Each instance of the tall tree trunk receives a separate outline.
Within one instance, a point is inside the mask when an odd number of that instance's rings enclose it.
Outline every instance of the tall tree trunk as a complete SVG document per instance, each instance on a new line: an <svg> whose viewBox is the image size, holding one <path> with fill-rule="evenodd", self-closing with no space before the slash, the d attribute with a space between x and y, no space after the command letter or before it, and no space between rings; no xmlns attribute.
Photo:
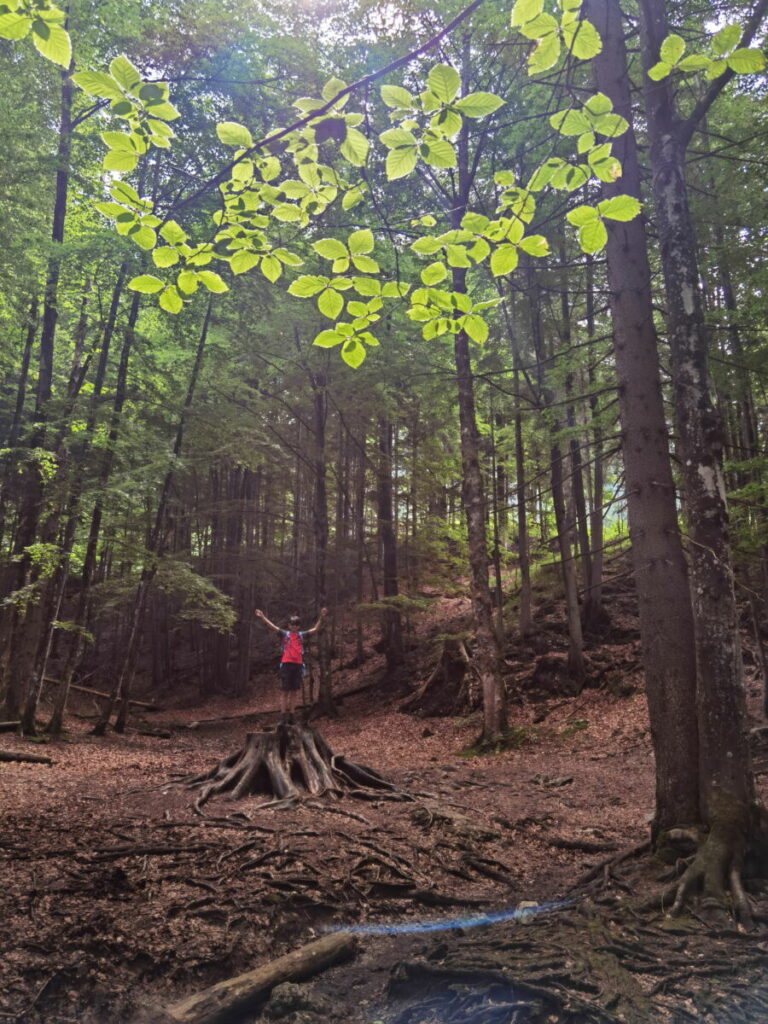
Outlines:
<svg viewBox="0 0 768 1024"><path fill-rule="evenodd" d="M382 565L383 598L397 598L399 593L397 547L396 537L393 525L392 464L392 423L387 419L380 416L378 424L378 439L379 457L377 469L377 513ZM402 623L399 609L393 603L382 613L382 639L388 672L392 672L403 663Z"/></svg>
<svg viewBox="0 0 768 1024"><path fill-rule="evenodd" d="M526 472L522 425L522 413L519 403L515 413L515 442L516 488L518 541L518 553L520 568L520 608L519 625L521 637L526 638L532 631L532 610L530 564L530 552L526 500ZM519 394L520 381L516 355L515 360L515 392Z"/></svg>
<svg viewBox="0 0 768 1024"><path fill-rule="evenodd" d="M552 495L565 596L569 638L568 670L573 679L582 685L585 677L585 668L583 654L583 637L574 557L570 541L570 532L563 487L563 458L560 446L556 441L550 448ZM553 435L557 433L559 425L555 423L551 427Z"/></svg>
<svg viewBox="0 0 768 1024"><path fill-rule="evenodd" d="M355 491L355 510L354 514L356 551L356 600L358 605L362 604L364 597L364 565L366 556L365 533L365 505L366 483L366 433L363 427L357 460L357 469ZM362 615L358 613L356 623L356 660L358 664L362 663L365 655L364 648L364 633Z"/></svg>
<svg viewBox="0 0 768 1024"><path fill-rule="evenodd" d="M608 221L607 263L614 343L633 568L638 597L643 664L656 766L656 807L653 834L683 823L699 821L697 766L698 746L695 705L696 675L693 621L687 575L678 525L653 314L650 271L644 222L638 218L625 223ZM612 100L615 111L633 124L630 87L620 5L616 0L588 0L587 15L603 37L603 50L593 61L596 87ZM641 198L639 165L634 133L632 127L612 144L624 170L618 183L602 185L605 198L622 193Z"/></svg>
<svg viewBox="0 0 768 1024"><path fill-rule="evenodd" d="M571 525L566 509L563 474L563 459L559 437L561 426L558 419L550 415L548 423L550 442L550 465L552 496L561 566L569 637L568 667L570 675L581 685L585 676L585 668L583 656L583 637L575 565L570 542ZM552 363L552 354L546 352L544 334L542 327L539 284L530 261L527 268L532 339L537 361L536 367L539 401L544 409L552 405L554 398L552 390L545 378L545 368Z"/></svg>
<svg viewBox="0 0 768 1024"><path fill-rule="evenodd" d="M745 725L746 716L737 612L730 556L728 521L722 466L722 430L710 397L707 364L707 338L701 299L694 230L689 208L685 175L686 128L677 115L670 80L655 82L646 76L644 84L646 122L650 141L650 160L667 309L667 319L675 395L675 408L684 485L684 503L691 543L690 556L697 659L700 800L704 819L714 832L727 831L729 844L746 835L755 792ZM642 61L646 71L657 61L661 42L668 33L666 4L660 0L640 0Z"/></svg>
<svg viewBox="0 0 768 1024"><path fill-rule="evenodd" d="M22 352L22 358L17 381L14 409L7 437L7 448L11 450L3 459L3 470L0 482L0 550L5 535L6 527L6 498L15 460L12 450L16 447L19 439L23 417L31 355L37 331L38 321L38 302L36 298L32 301L26 320L26 328L24 334L24 346Z"/></svg>
<svg viewBox="0 0 768 1024"><path fill-rule="evenodd" d="M327 385L325 373L311 373L310 378L313 392L314 468L314 501L313 516L315 539L315 602L318 609L325 606L327 599L327 582L328 518L326 474L326 453ZM333 698L327 637L324 630L320 630L318 637L318 661L319 675L317 707L322 714L336 714Z"/></svg>
<svg viewBox="0 0 768 1024"><path fill-rule="evenodd" d="M45 409L52 392L54 345L58 314L58 290L61 266L61 254L60 247L63 242L67 209L72 130L72 107L74 86L67 69L60 72L61 82L60 114L57 146L55 192L51 236L53 250L48 262L43 302L42 324L40 341L39 370L36 397L36 414L38 418L45 416Z"/></svg>
<svg viewBox="0 0 768 1024"><path fill-rule="evenodd" d="M500 506L506 507L506 489L504 475L504 470L497 457L496 422L502 418L495 413L491 399L490 415L491 477L493 483L493 499L491 509L491 520L493 543L493 557L495 584L496 627L500 642L504 636L504 609L501 555Z"/></svg>
<svg viewBox="0 0 768 1024"><path fill-rule="evenodd" d="M594 608L590 584L592 576L592 565L583 473L583 465L580 441L576 431L576 413L573 403L569 401L566 407L566 422L569 433L568 447L569 453L571 490L575 512L576 532L585 591L582 620L585 628L590 628L594 623L596 615ZM567 281L562 281L560 292L562 320L562 335L565 346L570 347L572 340L570 325L571 312ZM568 373L565 383L566 396L571 399L573 388L573 374ZM563 267L568 263L564 244L560 248L560 257Z"/></svg>
<svg viewBox="0 0 768 1024"><path fill-rule="evenodd" d="M594 366L590 365L588 376L590 392L590 408L591 412L594 460L594 466L592 488L592 503L590 511L590 538L592 547L591 576L586 585L588 586L594 625L598 625L604 614L602 603L602 596L604 519L603 512L604 476L603 453L603 428L600 420L599 401L596 393L596 379ZM592 256L588 254L586 262L586 314L587 336L590 341L594 338L595 330L594 289L594 262Z"/></svg>
<svg viewBox="0 0 768 1024"><path fill-rule="evenodd" d="M482 739L488 743L497 740L506 727L506 695L501 670L501 651L493 619L489 581L484 492L480 467L479 440L475 408L474 387L468 337L462 329L454 337L454 362L456 373L459 413L462 473L462 502L467 525L471 586L471 596L475 625L475 642L472 659L480 681L483 707ZM471 185L467 122L465 121L458 138L458 189L451 211L451 226L458 229L468 204ZM466 269L457 267L452 269L452 287L455 292L466 293ZM467 43L464 56L464 92L468 91L466 78L469 70L469 48Z"/></svg>
<svg viewBox="0 0 768 1024"><path fill-rule="evenodd" d="M18 442L21 429L31 355L38 327L38 301L36 297L31 303L26 319L25 337L21 364L18 377L14 410L6 444L10 448L14 448Z"/></svg>

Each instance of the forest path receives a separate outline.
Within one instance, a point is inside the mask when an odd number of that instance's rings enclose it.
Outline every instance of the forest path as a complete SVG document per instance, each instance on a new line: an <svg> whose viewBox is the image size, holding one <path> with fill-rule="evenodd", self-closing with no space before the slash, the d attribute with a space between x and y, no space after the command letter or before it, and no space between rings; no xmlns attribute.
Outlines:
<svg viewBox="0 0 768 1024"><path fill-rule="evenodd" d="M586 691L576 700L515 709L513 722L523 743L519 749L481 758L460 754L478 728L472 720L416 719L377 707L371 692L346 701L340 719L316 723L335 751L372 766L414 794L414 801L343 801L255 812L256 801L210 801L204 819L193 815L191 793L164 786L175 776L205 769L238 747L251 723L236 718L217 726L174 732L170 741L134 733L95 740L76 719L70 740L45 746L55 765L0 765L2 892L0 896L0 1018L23 1024L98 1024L131 1019L194 991L284 953L334 927L365 923L455 919L511 907L524 900L540 903L561 898L590 867L644 840L653 803L653 774L643 695L615 698L602 691ZM370 1021L391 963L444 942L445 934L365 938L360 963L343 983L348 994L327 1019ZM222 701L219 706L154 714L149 724L160 729L165 721L266 712L276 695L267 691L258 703ZM1 735L3 750L19 746L15 736ZM494 935L502 925L476 931Z"/></svg>

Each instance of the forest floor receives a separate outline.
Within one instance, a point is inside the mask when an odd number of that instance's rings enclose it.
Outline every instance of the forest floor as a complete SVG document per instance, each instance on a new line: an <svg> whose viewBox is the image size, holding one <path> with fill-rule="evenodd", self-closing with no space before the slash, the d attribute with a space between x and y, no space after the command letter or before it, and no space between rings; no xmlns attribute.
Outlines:
<svg viewBox="0 0 768 1024"><path fill-rule="evenodd" d="M372 688L342 701L339 717L314 723L335 751L378 770L407 792L408 799L318 801L285 809L258 809L259 800L210 800L203 816L193 813L191 792L170 783L181 775L205 770L239 747L247 733L275 723L278 694L272 679L261 679L258 698L215 701L148 714L123 736L89 737L87 719L71 717L66 740L34 748L10 734L0 735L0 749L44 751L55 764L0 764L0 950L0 1024L100 1024L163 1020L163 1009L185 996L290 951L330 930L380 925L382 934L360 934L357 956L303 986L282 985L254 1020L407 1024L515 1024L519 1021L768 1021L768 892L752 894L760 926L748 934L731 928L716 935L693 913L673 920L639 906L658 886L665 866L632 852L646 840L654 802L654 773L635 639L615 624L592 653L593 687L575 697L511 703L514 748L481 757L466 752L479 729L476 718L420 718L400 713ZM340 692L376 678L382 667L375 657L339 680ZM434 630L463 611L460 598L432 608L424 628ZM535 651L519 650L509 658L510 676L521 684L531 673ZM538 650L557 643L558 612L540 620ZM523 900L541 905L529 920L502 919Z"/></svg>

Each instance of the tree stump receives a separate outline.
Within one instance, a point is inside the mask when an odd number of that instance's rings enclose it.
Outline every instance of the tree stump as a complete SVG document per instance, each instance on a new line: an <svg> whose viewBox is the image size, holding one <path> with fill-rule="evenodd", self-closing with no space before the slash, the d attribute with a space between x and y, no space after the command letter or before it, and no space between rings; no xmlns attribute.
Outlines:
<svg viewBox="0 0 768 1024"><path fill-rule="evenodd" d="M428 678L416 691L400 703L398 710L409 713L419 713L426 716L453 716L474 703L471 682L471 660L465 643L462 637L445 637L437 664Z"/></svg>
<svg viewBox="0 0 768 1024"><path fill-rule="evenodd" d="M371 797L383 791L398 792L398 788L373 770L334 753L318 731L305 724L281 723L273 730L248 734L242 747L207 772L179 780L180 785L201 791L194 805L199 810L211 797L225 794L233 801L253 794L270 797L277 803L294 801L306 796L316 797L326 794L340 796L345 793Z"/></svg>

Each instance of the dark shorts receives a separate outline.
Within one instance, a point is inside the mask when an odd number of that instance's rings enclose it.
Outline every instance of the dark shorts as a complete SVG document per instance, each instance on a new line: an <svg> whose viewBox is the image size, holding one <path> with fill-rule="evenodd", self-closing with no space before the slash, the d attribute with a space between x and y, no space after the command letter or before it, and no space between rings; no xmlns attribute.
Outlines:
<svg viewBox="0 0 768 1024"><path fill-rule="evenodd" d="M280 666L281 689L284 691L295 691L300 690L304 665L297 663L284 662Z"/></svg>

